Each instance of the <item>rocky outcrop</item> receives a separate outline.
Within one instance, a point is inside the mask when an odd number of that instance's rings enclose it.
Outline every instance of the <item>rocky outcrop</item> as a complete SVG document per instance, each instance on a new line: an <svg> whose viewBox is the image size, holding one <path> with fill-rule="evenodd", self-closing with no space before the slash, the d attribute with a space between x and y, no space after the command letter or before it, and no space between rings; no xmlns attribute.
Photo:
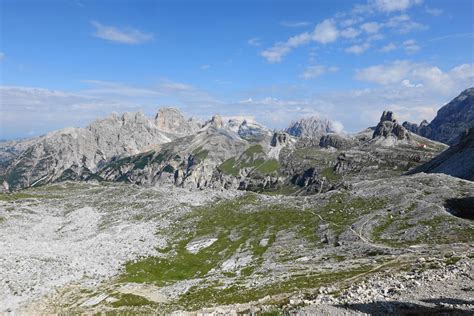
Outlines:
<svg viewBox="0 0 474 316"><path fill-rule="evenodd" d="M329 134L322 136L320 139L319 146L323 148L349 149L357 145L357 142L351 137L343 135L335 134Z"/></svg>
<svg viewBox="0 0 474 316"><path fill-rule="evenodd" d="M186 119L182 113L178 109L174 108L161 108L158 112L155 117L155 124L158 129L163 132L168 133L185 136L186 135L190 135L195 133L202 127L202 123L198 119L192 118Z"/></svg>
<svg viewBox="0 0 474 316"><path fill-rule="evenodd" d="M245 120L240 124L240 125L237 132L240 137L247 140L252 141L261 141L271 136L271 131L267 128L264 126L257 123Z"/></svg>
<svg viewBox="0 0 474 316"><path fill-rule="evenodd" d="M275 132L272 137L272 139L270 145L270 146L274 147L283 146L287 145L290 141L290 135L284 132Z"/></svg>
<svg viewBox="0 0 474 316"><path fill-rule="evenodd" d="M297 121L291 123L289 127L284 130L289 134L296 137L307 138L320 138L323 134L330 133L339 133L340 129L335 123L327 119L323 119L318 117L311 117L307 118L304 118Z"/></svg>
<svg viewBox="0 0 474 316"><path fill-rule="evenodd" d="M429 133L429 129L430 130L428 121L424 120L420 123L420 125L406 121L402 124L402 126L412 133L414 133L420 135L425 135Z"/></svg>
<svg viewBox="0 0 474 316"><path fill-rule="evenodd" d="M394 137L399 140L409 139L410 136L407 130L401 125L397 121L393 112L389 111L384 111L381 117L380 121L376 127L373 134L373 138L382 137L386 138L390 137Z"/></svg>
<svg viewBox="0 0 474 316"><path fill-rule="evenodd" d="M474 181L474 128L467 130L460 135L460 142L457 144L451 147L430 161L410 171L409 174L420 173L418 172L433 173L442 173L461 178L472 181Z"/></svg>
<svg viewBox="0 0 474 316"><path fill-rule="evenodd" d="M474 127L474 87L462 91L462 93L440 109L437 113L436 117L429 124L425 124L422 122L415 133L427 138L451 145L457 144L459 141L459 135L465 130Z"/></svg>
<svg viewBox="0 0 474 316"><path fill-rule="evenodd" d="M32 142L10 162L5 172L0 175L8 184L10 189L14 190L61 180L80 180L88 177L97 171L109 162L120 158L138 154L151 149L158 145L169 142L173 139L182 135L169 133L173 124L164 124L160 127L171 126L166 132L159 129L155 122L149 119L142 113L127 113L120 115L114 113L108 117L97 120L85 128L69 128L49 133L36 139ZM171 113L176 111L164 110Z"/></svg>
<svg viewBox="0 0 474 316"><path fill-rule="evenodd" d="M205 126L211 126L217 128L223 128L224 126L223 121L221 116L217 114L218 115L214 115L208 122L206 122Z"/></svg>

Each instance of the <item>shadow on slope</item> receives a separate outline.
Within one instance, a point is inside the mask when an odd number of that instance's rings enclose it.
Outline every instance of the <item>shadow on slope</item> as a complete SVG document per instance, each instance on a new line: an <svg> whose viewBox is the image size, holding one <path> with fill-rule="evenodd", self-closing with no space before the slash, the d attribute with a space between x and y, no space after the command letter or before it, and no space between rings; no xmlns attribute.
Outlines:
<svg viewBox="0 0 474 316"><path fill-rule="evenodd" d="M380 301L369 303L351 304L338 306L348 309L374 316L390 315L409 316L421 315L425 316L432 315L442 316L447 315L473 315L470 311L460 309L456 307L448 308L439 304L448 304L453 305L470 303L471 305L472 302L446 298L441 298L439 299L433 299L421 300L428 303L435 304L438 306L427 306L419 304L407 302L387 301Z"/></svg>
<svg viewBox="0 0 474 316"><path fill-rule="evenodd" d="M474 197L469 197L465 198L454 198L446 200L445 205L446 208L448 212L455 216L466 219L474 220Z"/></svg>

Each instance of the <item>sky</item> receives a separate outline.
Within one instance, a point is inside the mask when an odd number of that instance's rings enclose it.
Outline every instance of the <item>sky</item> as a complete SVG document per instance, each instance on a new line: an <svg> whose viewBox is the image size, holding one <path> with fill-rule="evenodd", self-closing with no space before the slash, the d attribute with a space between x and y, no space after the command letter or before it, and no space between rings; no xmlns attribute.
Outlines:
<svg viewBox="0 0 474 316"><path fill-rule="evenodd" d="M82 127L113 112L142 112L151 117L163 106L175 106L189 116L207 118L215 114L226 116L246 116L272 128L285 128L292 120L314 115L331 119L342 124L345 132L352 133L377 124L383 110L393 110L401 121L419 122L423 119L432 120L438 109L465 89L474 86L474 0L396 0L230 1L179 0L175 1L127 0L0 0L0 139L31 137L69 126Z"/></svg>

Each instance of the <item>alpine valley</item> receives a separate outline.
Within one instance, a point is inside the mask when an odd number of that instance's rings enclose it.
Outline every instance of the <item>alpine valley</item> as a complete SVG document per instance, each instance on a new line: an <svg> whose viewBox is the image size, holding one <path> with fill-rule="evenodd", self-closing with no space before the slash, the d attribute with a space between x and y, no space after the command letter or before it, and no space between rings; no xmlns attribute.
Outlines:
<svg viewBox="0 0 474 316"><path fill-rule="evenodd" d="M390 315L472 315L474 308L474 88L470 88L441 108L431 123L399 122L393 112L385 110L375 124L355 134L346 134L331 120L319 117L304 117L282 130L272 130L251 119L214 117L204 120L186 117L176 108L160 108L154 119L139 113L112 114L83 128L66 128L37 137L0 143L0 299L0 313L37 314L116 314L233 315L241 314L278 315Z"/></svg>

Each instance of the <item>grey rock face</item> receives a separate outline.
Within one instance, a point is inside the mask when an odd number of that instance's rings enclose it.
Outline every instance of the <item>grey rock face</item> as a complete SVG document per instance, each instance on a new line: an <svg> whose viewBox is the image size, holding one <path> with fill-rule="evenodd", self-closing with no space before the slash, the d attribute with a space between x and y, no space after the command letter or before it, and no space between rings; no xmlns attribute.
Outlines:
<svg viewBox="0 0 474 316"><path fill-rule="evenodd" d="M290 126L284 131L293 136L305 138L318 138L327 133L337 133L340 131L335 124L331 121L327 119L323 119L316 117L310 117L301 119L290 124Z"/></svg>
<svg viewBox="0 0 474 316"><path fill-rule="evenodd" d="M113 114L106 118L97 120L85 128L68 128L50 133L38 138L32 142L13 160L1 175L13 190L60 180L69 179L74 180L86 178L98 170L108 162L115 159L140 153L151 149L160 144L169 142L180 135L170 133L174 122L167 125L162 122L168 132L161 131L156 124L141 113L126 113L122 115ZM163 113L177 112L166 109Z"/></svg>
<svg viewBox="0 0 474 316"><path fill-rule="evenodd" d="M290 135L284 132L275 132L272 137L272 139L270 145L270 146L275 147L280 146L284 146L288 144L290 140Z"/></svg>
<svg viewBox="0 0 474 316"><path fill-rule="evenodd" d="M461 134L459 143L451 147L430 161L410 171L409 174L421 172L430 173L442 173L472 181L474 181L474 128L472 128Z"/></svg>
<svg viewBox="0 0 474 316"><path fill-rule="evenodd" d="M168 137L150 120L142 113L125 113L121 116L114 114L106 118L97 120L86 128L93 134L98 146L103 153L106 160L117 157L136 154L153 146L171 141L175 136Z"/></svg>
<svg viewBox="0 0 474 316"><path fill-rule="evenodd" d="M214 115L211 120L207 121L205 125L207 126L211 126L217 128L223 128L224 126L222 118L220 115Z"/></svg>
<svg viewBox="0 0 474 316"><path fill-rule="evenodd" d="M417 133L424 137L451 145L453 145L459 142L459 136L466 129L474 127L474 87L464 90L461 94L445 105L439 110L436 117L427 125L422 122Z"/></svg>
<svg viewBox="0 0 474 316"><path fill-rule="evenodd" d="M423 120L420 124L420 125L406 121L401 125L404 127L409 131L416 134L420 135L424 135L428 134L430 129L429 127L429 123L425 120Z"/></svg>
<svg viewBox="0 0 474 316"><path fill-rule="evenodd" d="M240 155L248 146L248 142L242 139L238 135L231 131L209 125L196 134L167 143L154 150L137 155L128 157L112 162L102 169L97 175L101 178L108 181L121 181L147 185L151 185L167 183L182 187L190 188L223 187L226 180L218 181L217 168L221 163L230 158Z"/></svg>
<svg viewBox="0 0 474 316"><path fill-rule="evenodd" d="M195 133L202 127L202 123L198 120L193 118L187 119L184 116L178 109L174 108L160 108L155 118L155 124L158 129L163 132L168 133L179 135L190 135Z"/></svg>
<svg viewBox="0 0 474 316"><path fill-rule="evenodd" d="M265 139L266 137L270 137L271 135L271 131L267 128L259 124L253 122L249 122L245 119L240 125L238 131L239 136L243 138L244 139L251 141L261 141Z"/></svg>
<svg viewBox="0 0 474 316"><path fill-rule="evenodd" d="M330 147L338 149L348 149L357 145L357 142L351 137L342 135L334 134L329 134L322 136L320 140L319 146L324 148L328 148Z"/></svg>
<svg viewBox="0 0 474 316"><path fill-rule="evenodd" d="M384 111L382 115L379 123L374 131L373 138L380 137L385 137L383 138L391 137L395 137L399 140L409 139L411 137L407 131L402 125L398 124L394 114L390 111Z"/></svg>

